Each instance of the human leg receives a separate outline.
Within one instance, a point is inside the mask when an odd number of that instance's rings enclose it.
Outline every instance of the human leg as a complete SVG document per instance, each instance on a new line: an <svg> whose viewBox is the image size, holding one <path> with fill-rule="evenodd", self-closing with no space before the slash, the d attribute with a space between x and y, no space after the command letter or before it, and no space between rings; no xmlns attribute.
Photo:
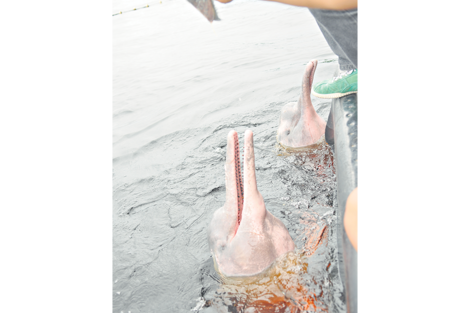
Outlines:
<svg viewBox="0 0 470 313"><path fill-rule="evenodd" d="M332 50L338 57L339 66L341 71L349 71L357 68L357 20L358 14L356 9L342 11L309 9L311 13L314 17L328 44Z"/></svg>
<svg viewBox="0 0 470 313"><path fill-rule="evenodd" d="M357 27L357 9L341 11L309 9L312 14L315 18L318 25L331 49L338 57L339 68L340 70L339 75L330 80L323 81L314 85L312 93L317 97L330 99L342 97L353 93L357 93Z"/></svg>

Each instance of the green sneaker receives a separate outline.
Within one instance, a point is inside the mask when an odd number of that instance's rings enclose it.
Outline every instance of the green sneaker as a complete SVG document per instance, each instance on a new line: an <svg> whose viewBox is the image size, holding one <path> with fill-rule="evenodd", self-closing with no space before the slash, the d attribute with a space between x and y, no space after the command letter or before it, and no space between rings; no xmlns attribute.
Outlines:
<svg viewBox="0 0 470 313"><path fill-rule="evenodd" d="M323 81L314 85L313 89L312 94L319 98L328 98L326 99L339 98L353 93L357 93L358 88L357 77L357 69L355 69L347 72L343 72L338 76L328 81L328 80Z"/></svg>

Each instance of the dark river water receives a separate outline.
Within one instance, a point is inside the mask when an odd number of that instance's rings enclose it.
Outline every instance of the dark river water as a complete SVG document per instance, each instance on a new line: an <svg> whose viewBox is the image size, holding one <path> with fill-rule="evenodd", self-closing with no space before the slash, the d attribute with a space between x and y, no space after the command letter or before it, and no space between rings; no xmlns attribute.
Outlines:
<svg viewBox="0 0 470 313"><path fill-rule="evenodd" d="M327 45L308 10L269 2L237 0L227 5L215 4L222 21L210 24L185 0L135 2L115 0L112 14L148 4L150 7L113 16L113 312L262 312L257 304L271 292L281 292L286 299L271 306L270 312L302 312L302 299L314 299L315 308L307 312L345 312L344 295L339 277L336 256L336 184L330 149L326 146L314 155L308 154L293 156L283 155L276 147L276 133L281 108L286 103L298 100L305 66L310 59L319 59L319 65L315 79L331 78L337 66L336 59ZM214 211L223 205L225 200L225 175L224 169L226 138L229 131L234 128L242 139L247 128L253 130L258 188L264 199L268 210L285 224L298 249L278 269L282 274L278 280L241 286L223 281L215 271L208 244L207 227ZM331 102L312 98L315 109L326 121ZM293 294L290 290L301 285L301 294ZM321 242L314 241L322 230Z"/></svg>

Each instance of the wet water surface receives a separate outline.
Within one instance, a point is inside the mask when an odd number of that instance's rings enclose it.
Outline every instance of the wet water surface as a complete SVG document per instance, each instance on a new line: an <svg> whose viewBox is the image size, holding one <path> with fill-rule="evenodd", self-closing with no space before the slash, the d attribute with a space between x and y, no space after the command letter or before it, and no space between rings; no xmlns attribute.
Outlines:
<svg viewBox="0 0 470 313"><path fill-rule="evenodd" d="M113 312L283 312L310 311L345 312L344 295L338 275L335 227L336 184L330 149L326 146L316 153L293 156L285 155L276 146L276 133L281 108L285 103L298 100L305 64L314 57L320 61L316 77L322 79L330 77L338 65L309 12L305 9L258 1L239 1L225 6L215 3L221 21L210 24L186 1L173 1L113 17L113 83ZM285 224L298 250L286 256L261 276L249 282L224 280L215 270L207 239L207 227L214 211L225 203L225 150L227 134L232 129L237 130L241 139L246 128L253 130L258 188L264 199L268 210ZM313 106L323 118L327 118L330 102L312 98ZM126 1L115 1L112 10L128 9Z"/></svg>

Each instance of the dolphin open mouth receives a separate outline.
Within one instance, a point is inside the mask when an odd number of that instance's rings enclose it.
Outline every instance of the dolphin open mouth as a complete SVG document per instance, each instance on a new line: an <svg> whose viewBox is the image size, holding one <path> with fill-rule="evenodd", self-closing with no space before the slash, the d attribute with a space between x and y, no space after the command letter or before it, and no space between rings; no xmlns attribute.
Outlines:
<svg viewBox="0 0 470 313"><path fill-rule="evenodd" d="M237 132L233 132L234 148L235 177L236 185L237 198L238 210L238 216L237 221L239 226L242 218L243 207L244 201L243 178L243 174L241 165L240 160L240 153L238 136Z"/></svg>
<svg viewBox="0 0 470 313"><path fill-rule="evenodd" d="M236 130L231 130L227 136L226 160L224 165L225 171L226 200L223 206L215 211L209 227L209 242L214 258L216 269L226 277L250 276L257 275L273 264L277 257L295 249L295 245L285 225L267 210L262 196L257 188L255 158L253 138L253 132L249 129L244 132L244 142L241 149Z"/></svg>

